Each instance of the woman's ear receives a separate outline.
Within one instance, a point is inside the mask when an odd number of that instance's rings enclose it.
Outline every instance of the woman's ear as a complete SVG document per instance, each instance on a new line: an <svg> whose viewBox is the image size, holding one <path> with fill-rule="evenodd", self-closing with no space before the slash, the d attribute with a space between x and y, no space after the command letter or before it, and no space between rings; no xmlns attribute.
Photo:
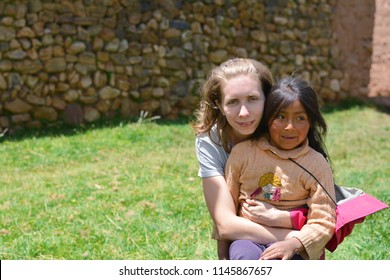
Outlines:
<svg viewBox="0 0 390 280"><path fill-rule="evenodd" d="M217 107L221 112L224 116L224 111L221 105L218 100L215 100L215 103Z"/></svg>

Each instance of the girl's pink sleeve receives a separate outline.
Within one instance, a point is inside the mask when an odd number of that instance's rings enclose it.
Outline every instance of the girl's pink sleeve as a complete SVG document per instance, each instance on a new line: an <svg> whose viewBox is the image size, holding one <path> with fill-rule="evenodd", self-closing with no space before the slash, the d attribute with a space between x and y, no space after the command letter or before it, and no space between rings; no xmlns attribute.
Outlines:
<svg viewBox="0 0 390 280"><path fill-rule="evenodd" d="M307 216L308 210L307 208L301 207L302 208L297 208L293 210L290 211L290 216L293 228L293 229L298 230L299 230L303 227L307 220Z"/></svg>

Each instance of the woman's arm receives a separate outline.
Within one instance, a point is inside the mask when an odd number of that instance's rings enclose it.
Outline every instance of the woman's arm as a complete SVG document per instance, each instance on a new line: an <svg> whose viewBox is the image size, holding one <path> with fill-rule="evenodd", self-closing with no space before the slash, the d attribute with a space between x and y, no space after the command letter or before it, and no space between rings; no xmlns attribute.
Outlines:
<svg viewBox="0 0 390 280"><path fill-rule="evenodd" d="M287 239L295 236L297 232L289 229L267 227L267 226L260 225L241 217L237 216L233 199L226 184L225 178L222 176L213 176L215 177L203 178L202 180L205 199L208 209L213 220L222 239L230 240L245 239L252 240L264 244Z"/></svg>

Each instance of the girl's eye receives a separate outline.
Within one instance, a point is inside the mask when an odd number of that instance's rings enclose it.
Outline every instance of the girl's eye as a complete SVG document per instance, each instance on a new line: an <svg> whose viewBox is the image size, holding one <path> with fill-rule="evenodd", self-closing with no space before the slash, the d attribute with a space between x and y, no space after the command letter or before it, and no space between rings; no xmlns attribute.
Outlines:
<svg viewBox="0 0 390 280"><path fill-rule="evenodd" d="M277 114L275 118L276 119L284 119L284 115L280 114Z"/></svg>
<svg viewBox="0 0 390 280"><path fill-rule="evenodd" d="M299 116L298 115L297 120L302 121L306 120L305 116Z"/></svg>

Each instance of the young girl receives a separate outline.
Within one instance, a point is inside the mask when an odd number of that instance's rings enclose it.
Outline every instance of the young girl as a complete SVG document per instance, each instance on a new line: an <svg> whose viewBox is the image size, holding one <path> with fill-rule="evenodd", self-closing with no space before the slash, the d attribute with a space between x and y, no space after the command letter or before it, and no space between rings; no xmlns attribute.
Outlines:
<svg viewBox="0 0 390 280"><path fill-rule="evenodd" d="M292 228L289 211L284 211L271 207L272 213L268 212L267 219L261 219L261 225L236 215L234 204L225 180L224 173L225 164L231 149L234 145L250 138L257 129L262 118L265 99L273 83L272 75L266 66L256 60L250 59L236 58L228 60L211 70L202 88L202 97L200 109L196 113L196 121L193 125L196 132L196 152L199 163L199 175L202 179L204 196L210 214L215 224L213 238L218 240L218 258L223 259L228 258L229 240L248 239L263 243L275 242L293 236L296 232L286 228ZM257 213L264 213L262 205L248 207L248 212L255 208Z"/></svg>
<svg viewBox="0 0 390 280"><path fill-rule="evenodd" d="M335 198L332 170L328 162L328 156L325 149L324 139L327 129L325 121L321 114L315 92L306 81L298 78L284 78L274 86L267 97L264 114L258 135L255 139L237 144L233 149L226 164L226 180L234 201L238 214L242 203L248 198L252 198L269 203L282 210L293 210L304 206L308 208L307 221L297 235L287 240L274 243L263 244L247 240L235 240L230 248L230 259L241 259L320 259L324 252L325 245L331 238L334 232L336 219L335 206L330 197Z"/></svg>

